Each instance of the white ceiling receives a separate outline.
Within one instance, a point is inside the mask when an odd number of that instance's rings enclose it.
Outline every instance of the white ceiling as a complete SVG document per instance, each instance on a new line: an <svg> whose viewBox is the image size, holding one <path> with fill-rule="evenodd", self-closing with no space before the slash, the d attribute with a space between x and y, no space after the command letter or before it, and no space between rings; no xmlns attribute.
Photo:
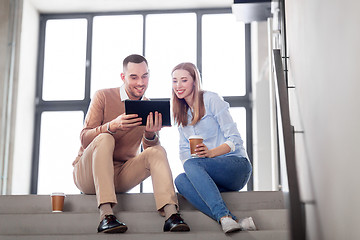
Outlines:
<svg viewBox="0 0 360 240"><path fill-rule="evenodd" d="M146 10L169 9L205 8L218 8L231 7L233 0L23 0L28 1L41 13L60 13L83 12L94 12L129 11Z"/></svg>

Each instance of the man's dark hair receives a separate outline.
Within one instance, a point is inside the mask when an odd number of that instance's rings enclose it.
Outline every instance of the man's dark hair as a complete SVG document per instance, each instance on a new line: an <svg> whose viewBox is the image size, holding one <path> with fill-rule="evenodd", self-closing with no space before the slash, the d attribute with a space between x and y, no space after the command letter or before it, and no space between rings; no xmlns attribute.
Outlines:
<svg viewBox="0 0 360 240"><path fill-rule="evenodd" d="M133 54L128 56L123 60L123 71L125 72L127 68L128 63L132 62L133 63L138 63L145 62L147 66L148 64L147 60L142 56L137 54Z"/></svg>

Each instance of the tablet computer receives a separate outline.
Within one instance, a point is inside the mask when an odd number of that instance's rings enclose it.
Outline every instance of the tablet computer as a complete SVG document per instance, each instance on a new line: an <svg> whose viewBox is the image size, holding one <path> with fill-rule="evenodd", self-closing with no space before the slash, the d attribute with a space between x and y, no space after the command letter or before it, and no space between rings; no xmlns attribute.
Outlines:
<svg viewBox="0 0 360 240"><path fill-rule="evenodd" d="M126 114L138 114L138 116L142 118L142 124L140 125L146 125L146 124L147 117L150 112L156 113L154 112L157 111L162 114L162 126L171 126L170 107L170 100L125 100L125 110Z"/></svg>

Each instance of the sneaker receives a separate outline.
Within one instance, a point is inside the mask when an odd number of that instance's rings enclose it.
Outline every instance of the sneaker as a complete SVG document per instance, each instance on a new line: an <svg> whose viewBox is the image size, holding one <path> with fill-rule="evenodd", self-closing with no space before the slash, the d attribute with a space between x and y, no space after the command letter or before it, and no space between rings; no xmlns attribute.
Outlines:
<svg viewBox="0 0 360 240"><path fill-rule="evenodd" d="M224 233L228 233L236 231L241 230L241 226L234 220L230 217L225 217L220 220L220 222L222 227L222 231L223 229Z"/></svg>
<svg viewBox="0 0 360 240"><path fill-rule="evenodd" d="M253 217L245 217L247 218L240 219L240 220L238 224L239 225L241 230L244 231L255 231L256 229L256 227L252 218Z"/></svg>

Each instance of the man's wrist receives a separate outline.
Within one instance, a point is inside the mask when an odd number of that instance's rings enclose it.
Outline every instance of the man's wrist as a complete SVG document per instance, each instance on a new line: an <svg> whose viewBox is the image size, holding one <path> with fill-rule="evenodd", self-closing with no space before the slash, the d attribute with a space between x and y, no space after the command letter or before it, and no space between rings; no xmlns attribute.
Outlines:
<svg viewBox="0 0 360 240"><path fill-rule="evenodd" d="M151 141L155 140L155 139L157 135L155 131L152 136L150 135L151 133L146 134L148 133L146 133L144 134L144 138L149 141Z"/></svg>
<svg viewBox="0 0 360 240"><path fill-rule="evenodd" d="M110 122L108 122L107 125L107 132L113 135L117 132L112 132L110 129Z"/></svg>

